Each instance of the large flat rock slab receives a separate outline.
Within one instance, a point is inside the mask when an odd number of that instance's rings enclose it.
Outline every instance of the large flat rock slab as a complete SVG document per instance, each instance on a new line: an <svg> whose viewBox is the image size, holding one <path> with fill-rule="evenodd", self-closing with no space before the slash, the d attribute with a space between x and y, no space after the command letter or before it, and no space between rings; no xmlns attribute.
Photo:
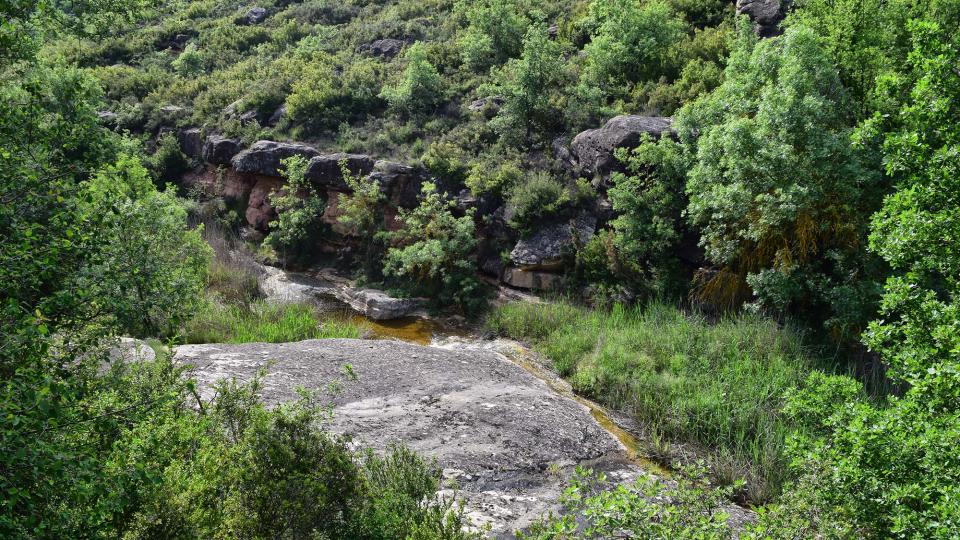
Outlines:
<svg viewBox="0 0 960 540"><path fill-rule="evenodd" d="M621 444L595 421L586 407L552 389L549 385L495 350L476 348L454 350L390 341L335 339L280 344L188 345L176 349L176 361L193 365L203 396L212 397L211 385L221 378L250 379L264 365L267 369L262 398L267 405L296 399L296 388L323 389L331 382L343 379L344 366L349 364L358 379L344 383L340 392L332 397L334 412L331 430L350 435L377 450L394 443L402 443L427 457L436 459L448 480L455 480L473 523L490 526L494 537L511 538L510 531L523 527L554 508L565 481L576 464L583 464L624 479L641 471L625 457Z"/></svg>

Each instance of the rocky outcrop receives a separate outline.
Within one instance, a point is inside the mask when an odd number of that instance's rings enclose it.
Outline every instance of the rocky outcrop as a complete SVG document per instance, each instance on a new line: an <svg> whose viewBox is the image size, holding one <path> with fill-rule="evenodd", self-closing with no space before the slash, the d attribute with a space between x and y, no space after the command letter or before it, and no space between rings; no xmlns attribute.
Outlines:
<svg viewBox="0 0 960 540"><path fill-rule="evenodd" d="M190 158L196 159L200 159L203 149L203 142L201 136L201 132L200 128L192 128L188 129L183 129L178 131L177 136L178 141L181 151Z"/></svg>
<svg viewBox="0 0 960 540"><path fill-rule="evenodd" d="M666 117L652 117L625 115L612 118L601 128L583 131L574 138L570 146L570 150L576 173L588 177L607 177L611 172L623 169L614 156L615 150L619 148L632 148L638 144L642 135L648 135L657 140L665 133L671 132L672 118Z"/></svg>
<svg viewBox="0 0 960 540"><path fill-rule="evenodd" d="M374 168L374 160L368 156L360 154L336 153L332 154L321 154L310 159L306 173L306 178L323 190L344 191L349 190L341 172L341 162L345 163L348 170L355 175L368 175Z"/></svg>
<svg viewBox="0 0 960 540"><path fill-rule="evenodd" d="M736 0L736 10L739 15L747 15L753 22L757 34L762 37L773 37L783 32L779 25L785 17L790 5L790 0Z"/></svg>
<svg viewBox="0 0 960 540"><path fill-rule="evenodd" d="M365 53L385 58L393 58L401 52L405 44L402 40L389 38L385 39L379 39L369 43L361 45L357 48L358 52Z"/></svg>
<svg viewBox="0 0 960 540"><path fill-rule="evenodd" d="M286 158L298 155L302 156L308 160L320 154L317 150L304 144L260 140L247 149L235 155L231 161L233 168L239 173L250 173L275 177L281 177L282 165L281 161Z"/></svg>
<svg viewBox="0 0 960 540"><path fill-rule="evenodd" d="M419 203L419 196L422 184L429 178L428 173L423 169L389 161L376 161L373 170L370 174L370 178L379 182L381 190L387 197L389 203L399 208L415 208Z"/></svg>
<svg viewBox="0 0 960 540"><path fill-rule="evenodd" d="M250 192L245 216L247 223L257 230L265 232L268 230L269 223L274 220L277 216L276 212L270 203L270 198L271 194L280 189L285 185L284 181L278 178L268 177L258 177Z"/></svg>
<svg viewBox="0 0 960 540"><path fill-rule="evenodd" d="M240 24L249 25L254 25L262 23L267 18L268 14L267 10L262 7L252 7L247 12L240 20Z"/></svg>
<svg viewBox="0 0 960 540"><path fill-rule="evenodd" d="M339 302L370 319L378 321L425 315L426 298L396 298L381 290L368 288L356 287L352 281L327 271L317 271L309 274L289 272L274 267L264 267L264 278L261 284L261 289L269 301L276 302L310 303L328 306L331 299Z"/></svg>
<svg viewBox="0 0 960 540"><path fill-rule="evenodd" d="M465 504L467 515L475 526L489 525L494 538L509 538L514 529L525 527L556 507L566 479L578 464L588 465L618 480L636 477L643 469L629 460L622 444L599 425L587 407L552 388L566 384L553 377L548 383L510 361L507 355L518 354L514 343L494 342L474 346L451 343L448 348L424 347L401 342L336 339L277 344L256 343L237 345L187 345L176 348L175 363L191 365L202 397L212 398L216 381L223 378L249 379L265 368L260 399L270 405L297 399L297 388L324 392L330 382L343 380L342 371L349 363L357 381L343 381L338 392L328 396L333 406L329 428L336 433L349 434L360 443L380 451L400 442L429 459L435 459L445 478L460 485L458 495ZM446 487L443 495L454 494Z"/></svg>
<svg viewBox="0 0 960 540"><path fill-rule="evenodd" d="M478 99L471 102L466 108L471 112L478 113L482 113L485 117L490 118L494 117L499 111L505 101L503 97L498 95Z"/></svg>
<svg viewBox="0 0 960 540"><path fill-rule="evenodd" d="M110 127L115 127L118 123L118 115L112 111L106 110L98 111L97 114L98 122L102 125Z"/></svg>
<svg viewBox="0 0 960 540"><path fill-rule="evenodd" d="M562 282L562 275L552 272L542 271L510 266L503 270L501 280L506 284L515 288L535 290L556 290Z"/></svg>
<svg viewBox="0 0 960 540"><path fill-rule="evenodd" d="M204 143L201 156L204 161L213 165L231 165L232 159L243 149L242 144L239 140L235 139L226 138L219 135L209 135Z"/></svg>
<svg viewBox="0 0 960 540"><path fill-rule="evenodd" d="M548 225L538 230L528 238L519 240L510 254L511 262L515 265L528 270L552 271L561 270L565 262L565 257L571 255L577 246L585 243L594 235L597 219L589 214L583 213L572 220Z"/></svg>

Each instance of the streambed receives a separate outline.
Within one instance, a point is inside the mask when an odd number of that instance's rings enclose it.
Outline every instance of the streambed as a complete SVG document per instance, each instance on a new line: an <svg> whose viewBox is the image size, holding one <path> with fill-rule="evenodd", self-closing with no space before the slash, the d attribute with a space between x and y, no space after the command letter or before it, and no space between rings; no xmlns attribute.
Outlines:
<svg viewBox="0 0 960 540"><path fill-rule="evenodd" d="M513 532L558 509L558 499L576 466L592 468L616 482L628 482L642 474L667 474L638 453L639 442L618 424L608 410L575 394L567 383L551 371L535 353L510 340L486 339L469 326L444 324L421 316L379 321L348 314L328 289L329 285L295 277L274 280L282 285L279 290L289 302L309 299L332 316L348 316L370 328L367 340L332 339L275 344L264 343L187 345L176 348L175 360L192 365L202 393L209 394L217 379L234 377L244 381L266 366L262 398L269 405L296 398L296 387L324 390L331 381L342 380L341 391L329 396L335 412L329 428L352 437L359 443L379 450L398 442L437 462L445 479L440 496L457 496L463 501L472 525L488 530L493 538L513 538ZM343 380L344 367L349 365L357 380ZM733 506L732 514L744 514Z"/></svg>

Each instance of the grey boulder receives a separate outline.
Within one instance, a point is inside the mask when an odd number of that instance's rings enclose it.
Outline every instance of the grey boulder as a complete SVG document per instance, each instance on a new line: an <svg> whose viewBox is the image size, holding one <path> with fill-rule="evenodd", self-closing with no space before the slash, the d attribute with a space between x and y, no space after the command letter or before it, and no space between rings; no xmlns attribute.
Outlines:
<svg viewBox="0 0 960 540"><path fill-rule="evenodd" d="M204 161L213 165L230 165L232 159L243 149L240 140L227 138L219 135L209 135L204 143L201 156Z"/></svg>
<svg viewBox="0 0 960 540"><path fill-rule="evenodd" d="M361 46L357 48L359 52L366 53L376 56L387 58L392 58L401 52L405 42L397 39L388 38L386 39L379 39Z"/></svg>
<svg viewBox="0 0 960 540"><path fill-rule="evenodd" d="M359 154L336 153L332 154L321 154L310 159L305 177L315 184L328 190L341 191L349 191L348 187L343 177L341 169L341 163L345 164L347 168L353 175L368 175L374 169L374 161L370 156Z"/></svg>
<svg viewBox="0 0 960 540"><path fill-rule="evenodd" d="M242 24L253 25L262 23L267 17L267 9L260 7L254 7L249 9L242 19Z"/></svg>
<svg viewBox="0 0 960 540"><path fill-rule="evenodd" d="M621 168L614 154L617 148L631 148L637 146L643 135L648 135L657 140L665 133L671 132L672 117L650 117L631 115L621 115L613 118L600 128L583 131L574 138L570 146L571 155L581 175L604 177Z"/></svg>
<svg viewBox="0 0 960 540"><path fill-rule="evenodd" d="M416 207L419 203L419 197L422 184L429 178L426 170L398 163L386 161L377 161L374 166L374 170L369 177L379 182L382 191L387 197L390 203L396 207L409 209Z"/></svg>
<svg viewBox="0 0 960 540"><path fill-rule="evenodd" d="M785 17L790 4L790 0L737 0L736 5L736 10L739 15L747 15L754 24L757 34L762 37L771 37L777 35L782 32L779 25Z"/></svg>
<svg viewBox="0 0 960 540"><path fill-rule="evenodd" d="M190 158L200 158L203 150L203 145L200 128L191 128L178 131L177 136L178 141L181 151Z"/></svg>
<svg viewBox="0 0 960 540"><path fill-rule="evenodd" d="M250 173L278 177L283 169L282 160L297 155L302 156L308 160L320 154L317 150L309 146L297 143L290 143L262 140L257 142L247 149L234 156L231 162L236 171L242 173Z"/></svg>
<svg viewBox="0 0 960 540"><path fill-rule="evenodd" d="M584 213L569 221L551 224L538 230L528 238L519 240L510 254L511 262L515 265L528 270L539 270L544 271L561 269L564 263L564 258L573 252L576 246L585 243L594 235L596 226L596 218L590 214Z"/></svg>

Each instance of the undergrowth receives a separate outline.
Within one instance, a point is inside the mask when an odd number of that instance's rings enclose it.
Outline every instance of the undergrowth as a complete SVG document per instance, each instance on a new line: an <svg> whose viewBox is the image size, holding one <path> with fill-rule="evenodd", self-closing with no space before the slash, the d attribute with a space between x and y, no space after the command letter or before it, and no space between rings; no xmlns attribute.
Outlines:
<svg viewBox="0 0 960 540"><path fill-rule="evenodd" d="M248 307L240 305L224 305L211 301L185 326L180 338L186 343L238 343L261 342L277 343L299 341L309 339L344 338L360 338L364 332L362 326L346 320L332 319L321 320L313 306L298 304L272 304L262 301L255 301Z"/></svg>
<svg viewBox="0 0 960 540"><path fill-rule="evenodd" d="M785 437L794 429L781 414L784 392L798 385L813 363L796 332L759 317L742 315L711 322L699 314L687 314L672 306L661 304L632 308L618 306L609 311L594 311L562 302L550 304L511 303L492 312L487 322L492 331L525 341L552 360L556 369L571 381L576 391L634 416L651 440L663 440L696 448L698 453L710 448L709 462L718 480L731 485L738 477L746 480L745 491L738 495L755 503L766 502L777 494L787 474L784 452ZM662 442L650 455L666 461L678 457L676 451L664 451Z"/></svg>

